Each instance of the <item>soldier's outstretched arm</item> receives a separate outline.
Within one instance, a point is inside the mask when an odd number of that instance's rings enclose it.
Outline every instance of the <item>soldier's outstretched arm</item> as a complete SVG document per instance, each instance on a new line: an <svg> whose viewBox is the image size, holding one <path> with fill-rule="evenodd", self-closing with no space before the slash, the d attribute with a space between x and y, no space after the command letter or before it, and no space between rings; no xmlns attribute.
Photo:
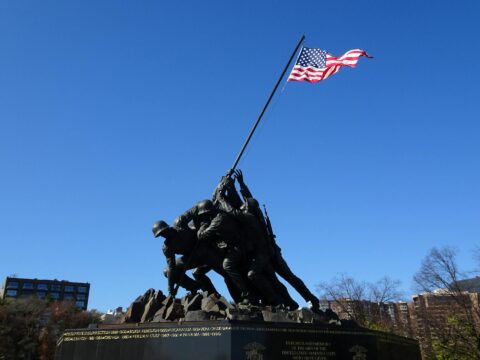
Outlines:
<svg viewBox="0 0 480 360"><path fill-rule="evenodd" d="M217 204L220 198L224 193L226 190L226 184L227 178L223 176L222 177L219 183L216 187L212 196L212 201L217 207Z"/></svg>
<svg viewBox="0 0 480 360"><path fill-rule="evenodd" d="M188 229L188 223L194 219L197 209L197 205L194 205L193 207L189 209L179 216L174 220L173 225L174 226L184 229Z"/></svg>
<svg viewBox="0 0 480 360"><path fill-rule="evenodd" d="M235 178L239 184L240 188L240 191L244 199L245 200L249 198L253 198L253 196L249 189L244 182L243 175L242 171L238 169L238 170L235 171L234 179Z"/></svg>

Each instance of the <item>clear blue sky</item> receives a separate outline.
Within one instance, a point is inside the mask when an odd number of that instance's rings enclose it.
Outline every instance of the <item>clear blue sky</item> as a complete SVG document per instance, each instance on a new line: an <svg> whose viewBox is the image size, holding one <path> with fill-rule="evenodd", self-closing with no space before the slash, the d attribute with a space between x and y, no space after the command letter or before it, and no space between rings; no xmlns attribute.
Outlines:
<svg viewBox="0 0 480 360"><path fill-rule="evenodd" d="M457 246L463 268L474 266L469 253L480 240L480 128L478 110L480 94L480 51L478 46L480 7L479 1L350 1L346 2L306 1L299 3L283 1L16 1L0 1L0 204L0 278L14 273L25 277L52 278L91 282L90 307L105 310L119 305L126 306L149 287L166 289L161 241L152 237L151 226L158 219L172 220L198 200L209 198L221 175L227 172L298 39L305 33L307 47L319 47L338 55L352 48L363 48L375 56L375 60L361 59L356 69L345 69L320 84L290 83L277 95L240 165L255 196L267 205L285 257L310 288L344 271L360 280L374 281L385 275L401 280L407 295L411 294L411 278L431 246Z"/></svg>

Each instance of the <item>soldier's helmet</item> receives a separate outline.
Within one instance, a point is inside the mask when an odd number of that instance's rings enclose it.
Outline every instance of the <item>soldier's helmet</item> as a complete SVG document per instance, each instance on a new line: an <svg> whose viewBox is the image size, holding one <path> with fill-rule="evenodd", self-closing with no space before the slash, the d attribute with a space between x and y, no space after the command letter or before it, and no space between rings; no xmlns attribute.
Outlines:
<svg viewBox="0 0 480 360"><path fill-rule="evenodd" d="M170 227L165 221L161 220L159 221L158 221L153 224L152 231L155 237L157 237L161 236L164 231Z"/></svg>
<svg viewBox="0 0 480 360"><path fill-rule="evenodd" d="M257 200L253 198L247 198L247 199L244 204L243 203L240 209L243 211L254 212L258 210L256 209L260 209L259 204Z"/></svg>
<svg viewBox="0 0 480 360"><path fill-rule="evenodd" d="M198 212L197 213L199 216L213 213L215 209L213 204L212 201L208 200L204 200L200 202L197 205Z"/></svg>
<svg viewBox="0 0 480 360"><path fill-rule="evenodd" d="M254 209L259 208L259 204L257 200L253 198L249 198L246 200L247 206L250 209Z"/></svg>

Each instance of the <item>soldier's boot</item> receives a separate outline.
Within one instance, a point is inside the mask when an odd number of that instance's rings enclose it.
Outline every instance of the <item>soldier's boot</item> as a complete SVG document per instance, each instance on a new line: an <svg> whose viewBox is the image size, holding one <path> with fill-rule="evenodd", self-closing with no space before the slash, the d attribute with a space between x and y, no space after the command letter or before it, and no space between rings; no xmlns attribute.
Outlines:
<svg viewBox="0 0 480 360"><path fill-rule="evenodd" d="M295 310L299 308L299 304L294 300L290 297L288 298L290 299L286 299L285 298L284 303L290 310Z"/></svg>
<svg viewBox="0 0 480 360"><path fill-rule="evenodd" d="M338 316L335 312L330 309L326 309L325 311L325 315L331 320L339 321L340 320Z"/></svg>
<svg viewBox="0 0 480 360"><path fill-rule="evenodd" d="M168 278L173 277L174 283L178 284L189 292L194 293L198 292L200 289L200 284L188 276L187 274L183 273L183 269L176 268L172 273L167 269L164 270L164 275Z"/></svg>
<svg viewBox="0 0 480 360"><path fill-rule="evenodd" d="M270 305L277 306L283 304L283 300L275 291L272 285L268 280L263 274L259 274L253 270L250 270L247 275L248 278L259 292L261 296L264 301L264 305Z"/></svg>
<svg viewBox="0 0 480 360"><path fill-rule="evenodd" d="M299 308L299 304L291 297L286 288L282 283L281 285L283 286L277 288L278 293L280 294L282 298L282 302L285 306L291 310L294 310Z"/></svg>
<svg viewBox="0 0 480 360"><path fill-rule="evenodd" d="M202 291L207 292L210 294L218 294L218 293L212 282L208 276L206 274L202 268L197 268L192 274L196 282L199 284Z"/></svg>
<svg viewBox="0 0 480 360"><path fill-rule="evenodd" d="M320 314L324 314L324 313L320 308L320 303L318 298L314 297L313 297L308 300L312 304L311 309L314 312Z"/></svg>
<svg viewBox="0 0 480 360"><path fill-rule="evenodd" d="M291 310L294 310L299 308L299 304L291 297L287 289L284 284L280 282L274 272L271 278L272 279L275 292L281 297L283 305Z"/></svg>
<svg viewBox="0 0 480 360"><path fill-rule="evenodd" d="M251 297L247 284L242 274L239 269L239 266L237 257L226 257L223 262L223 268L225 272L231 281L239 291L241 293L240 297L242 302L246 302L250 303Z"/></svg>
<svg viewBox="0 0 480 360"><path fill-rule="evenodd" d="M235 303L237 303L241 302L242 298L241 299L241 294L240 290L236 287L232 280L229 278L227 274L225 274L224 277L224 281L230 295Z"/></svg>
<svg viewBox="0 0 480 360"><path fill-rule="evenodd" d="M198 283L194 280L189 277L185 276L183 276L183 279L178 282L180 286L187 290L189 292L193 294L197 293L201 288L200 284Z"/></svg>

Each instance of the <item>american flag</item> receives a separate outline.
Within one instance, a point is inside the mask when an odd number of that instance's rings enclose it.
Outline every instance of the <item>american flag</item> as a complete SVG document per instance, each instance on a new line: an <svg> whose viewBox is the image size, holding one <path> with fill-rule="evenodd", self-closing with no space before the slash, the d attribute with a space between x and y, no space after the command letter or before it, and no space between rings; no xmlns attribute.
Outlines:
<svg viewBox="0 0 480 360"><path fill-rule="evenodd" d="M372 58L365 51L358 49L354 49L347 52L343 55L339 57L335 57L323 50L316 48L309 48L303 47L296 63L287 81L306 81L312 83L318 82L325 79L340 70L344 66L355 67L358 60L361 56Z"/></svg>

